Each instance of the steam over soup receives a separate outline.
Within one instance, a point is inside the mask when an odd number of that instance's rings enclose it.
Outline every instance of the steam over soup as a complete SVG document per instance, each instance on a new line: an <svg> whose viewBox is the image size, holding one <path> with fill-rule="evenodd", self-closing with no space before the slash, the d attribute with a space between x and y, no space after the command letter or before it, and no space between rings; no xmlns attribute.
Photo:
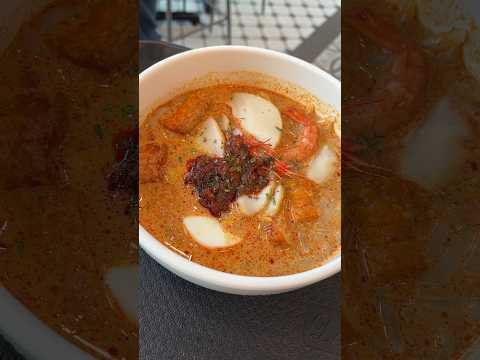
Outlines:
<svg viewBox="0 0 480 360"><path fill-rule="evenodd" d="M140 129L140 222L149 232L169 248L191 260L214 269L242 275L267 276L290 274L312 269L321 265L340 250L340 144L338 124L340 115L324 104L320 110L312 104L301 104L277 92L243 85L216 85L195 90L176 97L157 108L144 119Z"/></svg>

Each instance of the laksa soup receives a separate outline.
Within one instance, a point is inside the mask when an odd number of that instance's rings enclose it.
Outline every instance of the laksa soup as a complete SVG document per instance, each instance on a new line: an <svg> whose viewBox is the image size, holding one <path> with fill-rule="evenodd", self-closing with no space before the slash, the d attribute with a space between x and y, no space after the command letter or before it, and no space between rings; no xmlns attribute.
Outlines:
<svg viewBox="0 0 480 360"><path fill-rule="evenodd" d="M254 276L271 276L297 273L321 266L340 251L340 115L330 107L304 91L273 81L266 86L243 82L219 83L184 91L158 106L141 119L140 134L140 222L149 233L172 250L190 260L211 268L230 273ZM251 74L250 78L256 79L259 75Z"/></svg>

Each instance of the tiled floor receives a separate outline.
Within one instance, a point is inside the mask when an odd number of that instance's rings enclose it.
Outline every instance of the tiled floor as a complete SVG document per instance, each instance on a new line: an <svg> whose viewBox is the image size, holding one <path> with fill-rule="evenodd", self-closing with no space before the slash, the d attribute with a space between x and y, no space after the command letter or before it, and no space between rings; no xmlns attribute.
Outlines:
<svg viewBox="0 0 480 360"><path fill-rule="evenodd" d="M339 34L334 41L322 52L318 56L314 61L316 65L325 70L334 76L339 79L341 78L341 39Z"/></svg>
<svg viewBox="0 0 480 360"><path fill-rule="evenodd" d="M323 25L327 19L338 11L340 6L340 0L273 0L267 1L265 14L261 14L261 0L232 0L232 44L253 46L272 49L283 52L295 53L295 49L305 40L314 34L315 30ZM214 25L211 30L205 29L186 37L181 36L194 28L189 22L174 22L172 32L176 43L193 48L216 45L222 45L227 43L227 36L226 24ZM340 78L340 28L335 40L316 57L314 63ZM209 24L209 15L205 13L201 0L186 0L187 11L199 12L202 24ZM215 19L221 18L225 8L226 1L217 0L219 14L215 14ZM173 10L182 10L182 0L173 0ZM166 22L160 22L158 31L165 37L166 33ZM165 1L159 1L159 9L165 9Z"/></svg>

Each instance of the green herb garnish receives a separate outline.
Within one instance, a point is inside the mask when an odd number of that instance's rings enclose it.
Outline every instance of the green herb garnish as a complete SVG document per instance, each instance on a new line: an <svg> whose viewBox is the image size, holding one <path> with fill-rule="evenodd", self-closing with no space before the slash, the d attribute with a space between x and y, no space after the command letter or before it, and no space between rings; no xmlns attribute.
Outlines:
<svg viewBox="0 0 480 360"><path fill-rule="evenodd" d="M270 201L274 198L273 195L273 191L270 191L270 192L266 194L266 197L268 201Z"/></svg>

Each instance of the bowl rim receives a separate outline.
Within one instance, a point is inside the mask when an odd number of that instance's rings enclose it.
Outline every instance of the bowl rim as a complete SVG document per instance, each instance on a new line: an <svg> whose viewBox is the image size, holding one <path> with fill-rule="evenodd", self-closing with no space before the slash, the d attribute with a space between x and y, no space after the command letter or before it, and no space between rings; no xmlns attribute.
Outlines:
<svg viewBox="0 0 480 360"><path fill-rule="evenodd" d="M222 291L234 290L265 294L288 291L307 286L327 278L341 271L341 250L326 262L318 267L295 274L266 277L250 276L233 274L213 269L189 260L174 252L154 237L139 223L139 243L141 248L151 257L164 267L182 277L202 286ZM145 69L139 76L139 94L141 98L141 84L163 68L181 59L207 53L230 52L240 51L255 55L266 55L292 63L292 65L306 68L320 78L331 83L340 93L341 89L340 81L321 69L309 63L290 55L266 49L244 46L214 46L189 50L172 56L158 62Z"/></svg>

